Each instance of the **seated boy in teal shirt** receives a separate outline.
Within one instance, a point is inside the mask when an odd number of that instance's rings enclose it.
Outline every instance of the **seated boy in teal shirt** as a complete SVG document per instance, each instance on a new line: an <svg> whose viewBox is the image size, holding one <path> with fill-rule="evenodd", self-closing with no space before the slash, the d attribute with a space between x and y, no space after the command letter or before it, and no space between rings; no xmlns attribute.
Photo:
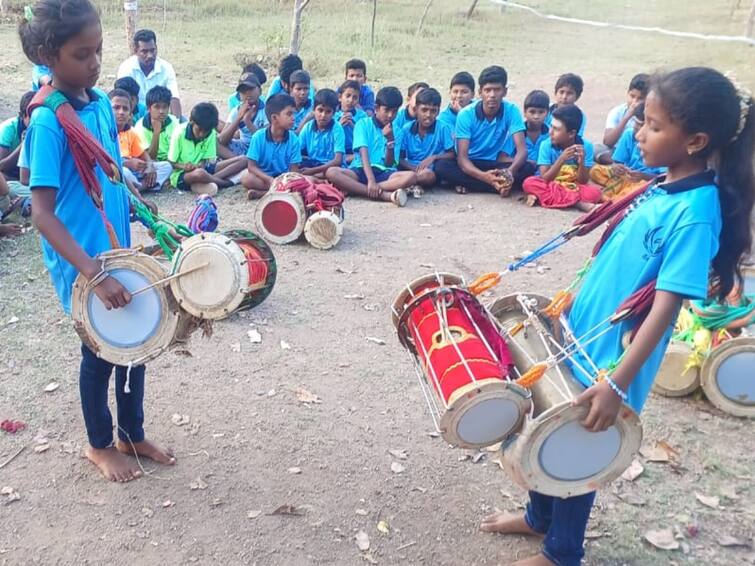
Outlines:
<svg viewBox="0 0 755 566"><path fill-rule="evenodd" d="M527 150L527 160L520 170L520 176L525 178L537 174L537 163L540 147L544 141L549 140L549 128L544 123L549 111L550 102L547 93L541 90L534 90L529 93L524 101L525 134L524 138ZM510 135L504 146L504 152L511 157L515 154L515 143Z"/></svg>
<svg viewBox="0 0 755 566"><path fill-rule="evenodd" d="M19 179L19 172L18 161L22 146L22 142L26 132L29 122L27 115L27 108L32 99L35 94L32 90L22 96L20 102L18 115L8 119L0 124L0 172L7 178Z"/></svg>
<svg viewBox="0 0 755 566"><path fill-rule="evenodd" d="M553 112L556 108L568 105L575 105L577 101L582 95L584 87L584 81L580 76L573 73L565 73L558 78L554 88L555 98L555 102L550 108L545 121L546 126L550 128L552 120ZM582 111L582 121L578 134L583 138L586 125L586 115Z"/></svg>
<svg viewBox="0 0 755 566"><path fill-rule="evenodd" d="M452 77L450 85L450 103L440 113L438 117L439 121L447 123L451 128L453 133L455 129L457 116L460 110L471 104L474 98L475 88L475 81L473 76L467 72L463 71L457 73Z"/></svg>
<svg viewBox="0 0 755 566"><path fill-rule="evenodd" d="M360 94L359 82L352 80L346 80L339 88L339 108L336 112L334 118L344 128L345 140L345 155L344 164L349 164L353 159L353 137L355 124L369 115L359 106ZM374 102L373 104L373 115L374 113Z"/></svg>
<svg viewBox="0 0 755 566"><path fill-rule="evenodd" d="M269 124L267 128L257 131L252 137L247 155L247 172L242 176L241 183L246 188L248 199L261 198L268 190L274 178L284 173L299 171L302 160L300 143L297 135L293 130L295 107L295 100L289 94L277 94L267 99L265 109Z"/></svg>
<svg viewBox="0 0 755 566"><path fill-rule="evenodd" d="M353 148L356 154L349 168L332 167L326 171L326 178L345 193L367 197L371 199L391 202L400 207L406 204L407 194L404 189L416 184L416 174L412 171L397 171L401 141L401 132L394 132L393 122L402 103L402 95L396 87L383 87L377 94L376 99L375 116L364 118L357 123L354 129Z"/></svg>
<svg viewBox="0 0 755 566"><path fill-rule="evenodd" d="M440 93L434 88L428 88L421 91L416 98L416 120L409 124L405 125L401 135L400 169L414 171L417 177L416 182L423 187L430 187L436 184L437 179L434 170L434 163L440 159L450 159L454 157L454 144L451 129L446 123L436 120L440 111L441 97Z"/></svg>
<svg viewBox="0 0 755 566"><path fill-rule="evenodd" d="M293 98L295 102L294 124L293 128L296 133L299 134L305 123L312 119L313 114L314 100L309 98L309 93L311 85L310 75L305 71L299 70L291 74L290 81L290 94Z"/></svg>
<svg viewBox="0 0 755 566"><path fill-rule="evenodd" d="M393 123L393 127L396 132L401 131L406 124L413 122L416 118L416 96L424 89L430 88L428 84L424 82L416 82L409 86L407 92L407 99L406 106L398 111Z"/></svg>
<svg viewBox="0 0 755 566"><path fill-rule="evenodd" d="M322 89L315 95L314 110L314 118L305 124L299 136L300 145L303 158L301 172L306 175L324 178L328 168L341 166L345 148L345 135L342 126L334 120L334 114L338 104L338 97L334 90L328 89Z"/></svg>

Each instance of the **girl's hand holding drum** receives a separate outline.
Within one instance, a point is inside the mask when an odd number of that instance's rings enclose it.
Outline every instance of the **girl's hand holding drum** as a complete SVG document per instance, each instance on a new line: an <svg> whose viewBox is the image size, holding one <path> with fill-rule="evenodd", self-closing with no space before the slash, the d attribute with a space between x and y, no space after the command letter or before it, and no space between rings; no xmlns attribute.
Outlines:
<svg viewBox="0 0 755 566"><path fill-rule="evenodd" d="M588 388L573 401L573 406L582 406L588 408L588 414L581 423L584 428L591 432L599 432L607 430L615 423L622 405L622 401L618 394L611 389L607 382L600 382Z"/></svg>

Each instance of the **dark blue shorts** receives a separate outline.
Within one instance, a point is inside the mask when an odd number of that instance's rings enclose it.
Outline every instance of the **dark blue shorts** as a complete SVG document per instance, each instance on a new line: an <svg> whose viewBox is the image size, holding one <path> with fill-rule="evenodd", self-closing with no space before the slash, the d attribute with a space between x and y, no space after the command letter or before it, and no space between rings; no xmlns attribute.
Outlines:
<svg viewBox="0 0 755 566"><path fill-rule="evenodd" d="M184 180L185 172L181 172L179 175L176 188L180 191L184 191L188 192L191 191L191 187ZM215 173L216 169L216 162L205 163L203 169L211 175Z"/></svg>
<svg viewBox="0 0 755 566"><path fill-rule="evenodd" d="M393 172L394 171L378 169L372 166L372 171L378 183L385 181L390 177ZM355 170L359 182L366 185L368 182L367 178L362 167Z"/></svg>

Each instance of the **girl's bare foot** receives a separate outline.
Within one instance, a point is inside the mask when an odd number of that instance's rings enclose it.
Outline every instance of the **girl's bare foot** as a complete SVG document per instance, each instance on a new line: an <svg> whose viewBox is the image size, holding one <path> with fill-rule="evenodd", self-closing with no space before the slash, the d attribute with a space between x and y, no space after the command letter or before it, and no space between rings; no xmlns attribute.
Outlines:
<svg viewBox="0 0 755 566"><path fill-rule="evenodd" d="M124 454L133 455L135 451L139 457L150 459L158 463L166 465L174 465L176 461L174 454L170 448L163 447L149 440L145 440L140 442L132 443L125 442L120 439L116 441L116 447L118 451Z"/></svg>
<svg viewBox="0 0 755 566"><path fill-rule="evenodd" d="M505 534L516 534L539 537L544 537L544 535L532 529L526 521L523 513L516 514L505 512L498 512L485 517L480 524L480 531L487 532Z"/></svg>
<svg viewBox="0 0 755 566"><path fill-rule="evenodd" d="M526 198L526 205L532 207L536 205L538 201L537 196L532 194L528 194Z"/></svg>
<svg viewBox="0 0 755 566"><path fill-rule="evenodd" d="M104 477L110 481L121 482L127 482L141 477L142 473L137 464L127 457L119 452L112 446L104 449L97 449L90 446L85 449L85 455L100 471Z"/></svg>
<svg viewBox="0 0 755 566"><path fill-rule="evenodd" d="M555 566L555 563L553 562L541 553L540 554L521 560L515 562L510 565L512 566Z"/></svg>

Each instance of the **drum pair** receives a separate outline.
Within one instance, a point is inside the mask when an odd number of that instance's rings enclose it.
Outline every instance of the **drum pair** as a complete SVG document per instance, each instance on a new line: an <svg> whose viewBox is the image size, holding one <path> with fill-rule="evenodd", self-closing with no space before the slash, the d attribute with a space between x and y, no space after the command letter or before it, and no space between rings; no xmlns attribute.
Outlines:
<svg viewBox="0 0 755 566"><path fill-rule="evenodd" d="M276 178L269 191L260 199L255 212L255 221L258 231L267 241L277 244L286 244L296 241L303 235L307 242L315 248L326 250L335 246L341 239L343 232L344 211L342 206L332 206L318 210L308 210L301 192L293 190L299 182L313 187L315 185L304 176L296 173L286 173Z"/></svg>
<svg viewBox="0 0 755 566"><path fill-rule="evenodd" d="M550 301L538 295L513 295L501 298L486 309L465 287L462 278L448 273L439 273L414 280L399 293L393 304L393 320L400 342L410 353L435 425L444 439L453 445L465 448L489 446L502 441L503 463L510 476L522 486L545 494L564 497L589 492L619 476L629 465L641 444L642 430L638 415L627 406L622 407L616 423L606 431L592 434L580 425L586 414L586 408L572 406L572 401L585 389L562 363L548 369L543 377L525 389L515 381L536 364L555 358L559 346L548 320L538 313Z"/></svg>
<svg viewBox="0 0 755 566"><path fill-rule="evenodd" d="M276 264L272 252L265 242L251 232L238 230L224 233L201 233L183 241L170 262L165 258L155 257L133 249L115 250L99 255L103 268L132 294L132 301L123 308L107 310L85 278L80 274L73 285L72 312L75 328L84 343L101 358L118 365L140 365L155 358L170 348L185 342L190 334L205 320L222 319L237 311L252 308L265 300L272 290L276 279Z"/></svg>

